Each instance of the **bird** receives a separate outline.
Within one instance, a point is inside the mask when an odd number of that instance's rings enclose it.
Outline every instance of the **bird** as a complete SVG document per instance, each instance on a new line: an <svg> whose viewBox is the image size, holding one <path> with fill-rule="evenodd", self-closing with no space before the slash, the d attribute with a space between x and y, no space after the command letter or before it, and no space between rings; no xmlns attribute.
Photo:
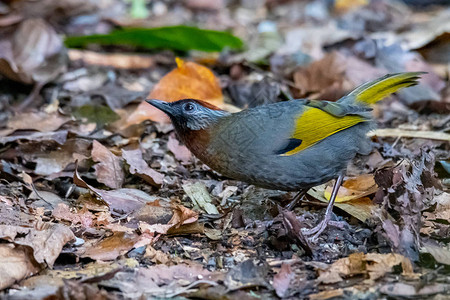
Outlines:
<svg viewBox="0 0 450 300"><path fill-rule="evenodd" d="M179 139L198 159L214 170L227 177L267 189L287 191L300 191L304 194L308 189L335 179L332 191L323 220L305 233L314 241L325 230L332 216L332 209L349 162L358 154L366 155L370 153L372 148L370 139L365 135L377 126L371 112L371 105L379 101L400 89L417 85L420 77L425 72L402 72L404 73L389 74L361 85L335 102L320 100L298 99L267 104L232 113L221 109L207 102L196 99L184 99L172 102L168 102L155 99L146 99L147 103L161 110L170 118Z"/></svg>

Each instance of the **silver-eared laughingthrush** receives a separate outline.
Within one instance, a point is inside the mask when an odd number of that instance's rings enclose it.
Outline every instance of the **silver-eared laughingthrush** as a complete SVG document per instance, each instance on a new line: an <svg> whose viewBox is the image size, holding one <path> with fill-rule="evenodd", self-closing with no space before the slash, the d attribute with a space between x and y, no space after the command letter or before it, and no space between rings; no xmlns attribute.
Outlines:
<svg viewBox="0 0 450 300"><path fill-rule="evenodd" d="M371 149L366 133L374 126L370 105L403 88L416 85L422 72L408 72L388 75L362 85L337 101L333 102L301 99L264 105L234 113L229 113L203 101L191 99L180 100L172 103L156 100L146 100L152 105L163 111L170 117L179 138L191 151L198 158L213 169L228 177L266 188L290 191L304 190L337 178L327 209L324 220L309 232L317 237L325 228L331 216L334 201L348 163L357 153L368 154Z"/></svg>

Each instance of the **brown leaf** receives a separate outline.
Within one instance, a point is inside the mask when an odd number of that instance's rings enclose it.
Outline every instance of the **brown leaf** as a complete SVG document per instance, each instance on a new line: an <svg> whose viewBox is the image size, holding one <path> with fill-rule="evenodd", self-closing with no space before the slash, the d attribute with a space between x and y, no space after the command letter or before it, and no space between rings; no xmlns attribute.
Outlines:
<svg viewBox="0 0 450 300"><path fill-rule="evenodd" d="M116 189L121 187L125 179L125 175L122 166L123 162L121 158L120 158L115 155L99 142L95 140L93 142L92 154L92 158L95 162L99 162L94 166L96 175L98 181L106 185L111 188Z"/></svg>
<svg viewBox="0 0 450 300"><path fill-rule="evenodd" d="M413 276L414 274L412 265L409 259L399 254L392 253L388 254L368 253L369 254L359 253L352 253L348 257L340 259L335 262L326 270L319 270L319 276L316 281L329 284L342 281L347 278L361 274L366 274L373 280L383 277L387 273L391 272L394 266L401 265L403 270L403 274L409 276Z"/></svg>
<svg viewBox="0 0 450 300"><path fill-rule="evenodd" d="M156 171L149 167L142 157L142 153L141 149L136 149L134 150L122 150L122 156L125 160L130 166L130 173L135 174L142 178L149 183L153 185L158 187L162 185L164 177L164 175Z"/></svg>
<svg viewBox="0 0 450 300"><path fill-rule="evenodd" d="M0 73L14 80L30 84L36 82L47 82L56 77L57 75L65 70L67 59L64 46L61 38L51 26L42 19L34 18L29 18L21 23L15 31L12 36L0 41Z"/></svg>
<svg viewBox="0 0 450 300"><path fill-rule="evenodd" d="M10 225L0 225L0 238L8 240L19 245L30 246L33 250L33 255L35 260L39 263L45 263L51 268L59 255L64 245L75 238L75 237L71 230L67 226L60 224L43 223L39 228L28 228Z"/></svg>
<svg viewBox="0 0 450 300"><path fill-rule="evenodd" d="M21 140L25 140L37 142L49 141L53 141L61 145L65 143L67 139L68 131L64 130L53 132L44 132L46 133L36 132L28 133L24 132L20 132L20 134L10 135L11 136L0 137L0 144L4 144Z"/></svg>
<svg viewBox="0 0 450 300"><path fill-rule="evenodd" d="M16 245L12 244L0 244L0 289L2 290L8 287L21 280L39 272L41 268L36 262L33 258L30 248Z"/></svg>
<svg viewBox="0 0 450 300"><path fill-rule="evenodd" d="M170 134L168 141L167 146L169 150L170 151L174 154L175 158L180 161L184 164L188 164L191 161L192 155L189 149L185 146L180 144L178 140L176 139L171 135Z"/></svg>
<svg viewBox="0 0 450 300"><path fill-rule="evenodd" d="M306 67L298 69L293 76L296 87L301 91L295 96L302 97L310 96L316 99L336 100L343 96L345 91L344 82L344 78L346 67L345 58L339 53L334 52L327 55L322 59L312 63Z"/></svg>
<svg viewBox="0 0 450 300"><path fill-rule="evenodd" d="M134 189L124 188L115 190L107 191L95 188L89 185L83 180L81 178L76 169L73 178L74 183L79 186L89 189L93 192L109 206L112 213L118 215L127 214L137 210L145 205L146 203L153 202L160 198L153 196L151 196L140 190Z"/></svg>
<svg viewBox="0 0 450 300"><path fill-rule="evenodd" d="M8 120L7 127L12 130L36 130L42 132L52 132L57 130L64 124L71 120L70 118L62 115L58 113L53 113L49 114L42 111L37 112L21 113Z"/></svg>
<svg viewBox="0 0 450 300"><path fill-rule="evenodd" d="M95 216L90 212L86 209L81 210L83 211L77 212L76 210L72 211L71 210L68 205L64 204L65 203L61 203L56 206L52 212L52 216L58 219L69 221L71 222L72 226L80 223L83 227L88 228L94 224L94 220Z"/></svg>
<svg viewBox="0 0 450 300"><path fill-rule="evenodd" d="M285 263L283 263L279 272L274 276L272 285L274 288L278 297L282 298L285 297L288 290L291 282L295 275L290 265Z"/></svg>
<svg viewBox="0 0 450 300"><path fill-rule="evenodd" d="M375 182L373 174L364 174L355 178L351 178L344 181L342 185L339 189L335 202L344 202L365 197L366 196L373 194L378 190L378 186ZM328 201L330 199L332 190L332 186L327 186L324 192L324 196Z"/></svg>
<svg viewBox="0 0 450 300"><path fill-rule="evenodd" d="M83 253L83 257L89 257L96 260L114 260L119 256L124 254L133 248L136 243L139 239L138 235L134 233L116 232L111 236L104 239L97 244L89 248Z"/></svg>
<svg viewBox="0 0 450 300"><path fill-rule="evenodd" d="M149 69L155 65L155 61L153 57L149 55L130 54L114 53L102 53L91 51L86 50L82 50L70 49L68 53L70 60L75 61L80 60L86 64L97 65L111 67L119 69Z"/></svg>

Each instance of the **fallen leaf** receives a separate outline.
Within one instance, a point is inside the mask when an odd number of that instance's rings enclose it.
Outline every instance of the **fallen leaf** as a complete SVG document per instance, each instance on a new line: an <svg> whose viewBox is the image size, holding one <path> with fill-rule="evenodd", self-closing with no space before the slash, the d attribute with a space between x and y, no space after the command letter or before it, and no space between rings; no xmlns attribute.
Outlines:
<svg viewBox="0 0 450 300"><path fill-rule="evenodd" d="M192 158L192 154L189 149L185 146L180 144L178 140L176 139L171 135L170 134L168 141L167 146L169 150L170 151L174 154L175 158L180 161L184 164L188 164L191 160Z"/></svg>
<svg viewBox="0 0 450 300"><path fill-rule="evenodd" d="M335 289L333 290L328 290L320 292L313 294L309 294L308 296L310 300L322 300L333 299L335 298L344 296L344 290L342 289Z"/></svg>
<svg viewBox="0 0 450 300"><path fill-rule="evenodd" d="M187 98L199 99L210 103L220 108L223 104L223 96L218 78L213 74L211 70L201 65L191 62L185 62L177 57L177 68L165 75L153 89L148 98L162 100L170 102ZM127 119L127 126L140 123L145 120L149 120L168 123L169 119L164 113L143 101L132 114Z"/></svg>
<svg viewBox="0 0 450 300"><path fill-rule="evenodd" d="M51 268L59 255L64 245L75 238L75 237L71 230L67 226L60 224L43 223L39 228L27 228L19 226L9 225L0 225L0 238L5 239L16 244L31 247L33 250L33 256L36 261L41 264L45 263Z"/></svg>
<svg viewBox="0 0 450 300"><path fill-rule="evenodd" d="M402 254L414 261L419 261L420 235L420 231L422 227L422 212L427 206L432 204L430 200L433 196L436 187L441 186L434 170L435 162L434 153L424 148L419 155L413 159L404 160L399 164L393 167L378 170L375 174L375 180L380 187L377 193L382 201L381 207L375 211L375 216L379 220L377 229L389 244L394 251Z"/></svg>
<svg viewBox="0 0 450 300"><path fill-rule="evenodd" d="M112 53L103 53L85 50L70 49L68 52L69 59L73 61L82 60L85 64L105 66L120 69L149 69L155 65L155 61L153 56L147 55L132 54Z"/></svg>
<svg viewBox="0 0 450 300"><path fill-rule="evenodd" d="M94 220L95 216L90 212L86 209L80 210L82 211L71 210L68 205L63 203L59 203L52 212L53 217L61 220L70 221L72 226L74 225L81 224L83 227L88 228L94 225Z"/></svg>
<svg viewBox="0 0 450 300"><path fill-rule="evenodd" d="M62 115L56 112L49 114L41 111L38 112L21 113L9 119L7 123L7 127L13 131L20 130L36 130L42 132L52 132L57 130L64 124L71 120L70 118Z"/></svg>
<svg viewBox="0 0 450 300"><path fill-rule="evenodd" d="M20 132L20 134L10 135L11 136L0 137L0 144L4 144L21 140L26 140L35 142L52 141L62 145L66 142L67 138L68 131L64 130L53 132L47 132L43 133L39 132L33 132L28 134L25 132Z"/></svg>
<svg viewBox="0 0 450 300"><path fill-rule="evenodd" d="M381 278L387 273L392 272L393 266L402 265L403 275L410 276L414 276L413 268L410 260L402 255L393 253L386 254L370 253L365 254L363 253L353 253L347 257L339 259L331 265L325 270L319 270L319 276L316 282L330 284L339 282L356 275L364 274L368 275L371 280L375 280Z"/></svg>
<svg viewBox="0 0 450 300"><path fill-rule="evenodd" d="M188 183L183 185L182 188L192 201L196 205L207 213L210 214L219 214L218 210L214 204L212 204L212 200L206 188L205 184L199 182L194 183Z"/></svg>
<svg viewBox="0 0 450 300"><path fill-rule="evenodd" d="M16 282L20 281L39 272L41 268L32 257L31 250L27 247L20 246L12 244L0 244L0 289L2 290L12 285Z"/></svg>
<svg viewBox="0 0 450 300"><path fill-rule="evenodd" d="M312 63L306 67L302 67L295 71L293 77L295 85L300 91L295 96L302 98L310 96L316 99L336 100L343 96L344 96L346 88L344 84L346 65L345 56L336 52L327 55L322 59Z"/></svg>
<svg viewBox="0 0 450 300"><path fill-rule="evenodd" d="M373 204L371 200L366 197L361 198L353 200L347 202L335 203L335 206L341 209L363 222L365 222L368 218L372 217L372 211L378 207ZM325 192L326 184L325 184L314 187L308 190L308 194L318 200L322 202L328 203L328 200L323 196Z"/></svg>
<svg viewBox="0 0 450 300"><path fill-rule="evenodd" d="M92 155L92 159L99 164L94 165L95 173L98 181L106 185L111 188L116 189L121 187L124 181L125 175L122 166L123 162L121 158L120 158L115 155L104 146L100 143L95 140L93 142Z"/></svg>
<svg viewBox="0 0 450 300"><path fill-rule="evenodd" d="M65 70L67 61L66 52L60 37L53 28L45 20L38 18L30 18L23 21L14 32L12 36L0 40L0 73L13 80L29 84L37 82L45 83L53 79L59 74Z"/></svg>
<svg viewBox="0 0 450 300"><path fill-rule="evenodd" d="M49 210L54 208L59 204L60 204L64 201L61 197L54 193L46 191L34 190L33 190L31 194L28 197L28 199L36 200L37 201L33 201L32 206L35 207L44 207Z"/></svg>
<svg viewBox="0 0 450 300"><path fill-rule="evenodd" d="M250 259L249 259L230 269L227 274L224 282L226 286L229 290L235 290L261 286L263 287L270 288L270 285L266 282L268 270L266 265L257 265Z"/></svg>
<svg viewBox="0 0 450 300"><path fill-rule="evenodd" d="M435 140L450 141L450 134L444 132L434 131L417 131L407 130L399 128L379 128L371 132L367 135L371 137L373 136L382 137L404 137L413 138L430 139Z"/></svg>
<svg viewBox="0 0 450 300"><path fill-rule="evenodd" d="M350 10L354 10L359 8L368 4L370 2L367 0L337 0L334 4L335 9L339 12L347 12Z"/></svg>
<svg viewBox="0 0 450 300"><path fill-rule="evenodd" d="M425 250L433 256L436 261L442 264L449 265L450 265L450 251L447 247L441 246L436 243L432 242L427 242L423 245Z"/></svg>
<svg viewBox="0 0 450 300"><path fill-rule="evenodd" d="M130 173L137 175L149 183L153 185L158 187L162 185L164 179L164 175L156 171L149 167L142 157L142 153L141 149L130 150L126 150L122 149L122 156L129 165L130 167Z"/></svg>
<svg viewBox="0 0 450 300"><path fill-rule="evenodd" d="M274 276L272 285L278 297L282 298L286 296L291 282L295 275L290 265L285 263L283 263L279 272Z"/></svg>
<svg viewBox="0 0 450 300"><path fill-rule="evenodd" d="M124 254L131 250L139 239L138 235L134 233L116 232L113 235L102 240L97 244L93 246L86 249L82 256L85 257L89 257L96 260L100 260L104 261L115 260L119 256Z"/></svg>
<svg viewBox="0 0 450 300"><path fill-rule="evenodd" d="M344 181L339 189L338 193L335 199L336 203L349 201L352 200L362 198L371 194L373 194L379 189L375 182L373 174L364 174L355 178L351 178ZM324 197L328 200L330 200L333 186L328 185L324 192Z"/></svg>
<svg viewBox="0 0 450 300"><path fill-rule="evenodd" d="M394 283L389 283L384 285L380 288L380 292L389 296L394 297L408 298L412 297L417 298L417 297L422 298L422 297L427 298L433 295L443 295L447 293L450 288L450 284L437 283L427 284L423 286L419 286L416 284L410 284L399 282Z"/></svg>
<svg viewBox="0 0 450 300"><path fill-rule="evenodd" d="M117 215L121 215L130 213L137 210L145 205L146 203L153 202L160 198L153 196L151 196L140 190L135 189L125 188L114 190L108 191L95 188L89 185L83 180L81 178L76 169L73 178L73 182L77 185L88 189L92 191L98 197L104 201L109 207L112 213Z"/></svg>

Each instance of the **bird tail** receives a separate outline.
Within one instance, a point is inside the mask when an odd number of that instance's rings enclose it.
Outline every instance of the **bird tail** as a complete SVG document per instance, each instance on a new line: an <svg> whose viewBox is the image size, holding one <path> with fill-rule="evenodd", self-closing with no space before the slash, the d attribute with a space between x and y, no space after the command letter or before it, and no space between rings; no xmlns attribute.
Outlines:
<svg viewBox="0 0 450 300"><path fill-rule="evenodd" d="M375 103L395 92L403 88L410 87L418 84L418 80L420 79L420 75L427 73L425 72L407 72L403 73L388 74L373 81L362 84L346 96L345 96L338 101L340 103L362 105L370 105Z"/></svg>

